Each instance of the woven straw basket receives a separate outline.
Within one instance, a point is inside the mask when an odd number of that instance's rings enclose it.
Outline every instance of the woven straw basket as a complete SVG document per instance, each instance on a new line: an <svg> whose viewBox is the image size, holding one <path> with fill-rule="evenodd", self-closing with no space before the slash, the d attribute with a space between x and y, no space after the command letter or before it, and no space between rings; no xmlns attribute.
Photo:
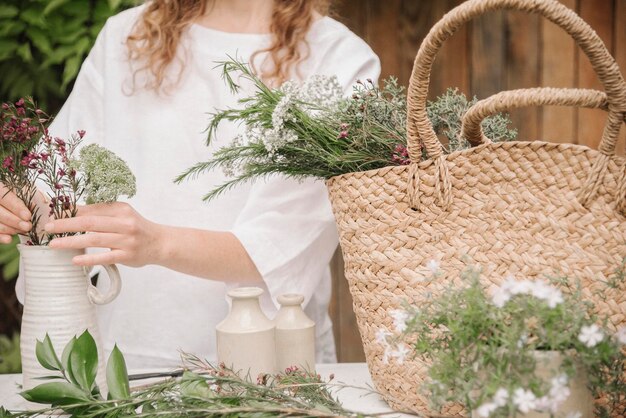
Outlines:
<svg viewBox="0 0 626 418"><path fill-rule="evenodd" d="M393 329L390 310L399 309L405 300L418 306L427 296L439 294L452 283L457 283L468 258L482 266L484 285L499 284L507 276L536 279L553 274L564 274L582 280L585 296L595 303L600 313L609 315L613 327L626 323L626 288L608 291L598 282L610 276L626 255L626 159L615 155L616 140L626 115L626 85L617 65L596 33L572 11L554 0L470 0L448 13L435 25L422 43L416 58L408 91L408 143L411 161L420 161L423 146L430 159L407 166L396 166L338 176L330 179L327 183L339 231L345 266L367 361L375 386L393 408L418 412L427 411L428 400L418 390L427 375L428 364L418 359L399 364L383 361L384 348L376 341L375 334L380 328ZM476 104L464 118L463 134L476 147L446 155L427 117L426 103L430 71L436 54L442 45L461 25L486 12L498 9L513 9L542 15L568 32L589 58L606 92L541 88L504 92ZM580 145L525 142L492 143L481 133L480 120L492 113L526 105L566 105L602 108L608 111L608 119L598 151ZM433 281L426 266L431 259L440 260L442 275ZM451 406L443 412L450 415L465 413L461 406ZM603 291L606 301L595 295L596 290Z"/></svg>

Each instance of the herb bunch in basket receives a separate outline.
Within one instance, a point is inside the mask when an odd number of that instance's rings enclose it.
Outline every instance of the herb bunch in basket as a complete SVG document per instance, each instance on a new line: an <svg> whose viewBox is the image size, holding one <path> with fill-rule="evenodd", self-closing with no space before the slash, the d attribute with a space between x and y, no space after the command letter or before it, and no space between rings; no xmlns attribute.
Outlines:
<svg viewBox="0 0 626 418"><path fill-rule="evenodd" d="M236 78L252 84L255 93L239 100L240 108L224 110L213 114L208 133L209 144L217 137L220 124L227 121L241 125L245 133L234 138L231 144L220 149L207 161L199 163L177 178L178 182L211 169L221 168L229 178L227 182L206 194L205 199L209 200L238 184L276 173L296 178L313 177L324 179L347 173L376 169L388 166L409 164L406 134L406 94L395 78L386 79L380 88L370 80L357 82L351 95L346 97L336 77L314 76L301 83L290 81L275 89L270 88L243 63L233 60L221 63L224 80L235 93L241 90ZM429 115L439 133L448 139L448 151L452 152L470 146L459 136L462 115L477 99L469 101L455 89L451 89L429 106ZM510 121L507 116L497 115L486 119L483 125L486 133L495 141L514 140L517 132L508 128Z"/></svg>

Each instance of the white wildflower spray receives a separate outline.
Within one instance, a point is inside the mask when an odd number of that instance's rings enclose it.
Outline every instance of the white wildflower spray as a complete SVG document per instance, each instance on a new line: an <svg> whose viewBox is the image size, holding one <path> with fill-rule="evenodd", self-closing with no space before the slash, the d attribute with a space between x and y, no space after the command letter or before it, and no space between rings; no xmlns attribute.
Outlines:
<svg viewBox="0 0 626 418"><path fill-rule="evenodd" d="M79 159L72 164L76 169L84 174L86 180L85 193L84 197L87 204L110 202L114 202L122 195L129 197L135 196L136 190L136 181L135 177L125 162L112 152L96 144L91 144L81 149Z"/></svg>

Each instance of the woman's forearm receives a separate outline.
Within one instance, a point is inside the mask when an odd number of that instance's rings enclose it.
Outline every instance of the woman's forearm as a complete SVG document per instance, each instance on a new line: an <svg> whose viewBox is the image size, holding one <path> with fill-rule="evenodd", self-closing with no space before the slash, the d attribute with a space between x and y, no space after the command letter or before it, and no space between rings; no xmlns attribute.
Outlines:
<svg viewBox="0 0 626 418"><path fill-rule="evenodd" d="M202 230L198 229L158 225L159 231L158 249L155 264L163 266L187 274L199 277L227 282L243 282L253 284L262 282L262 278L251 258L237 237L230 232Z"/></svg>

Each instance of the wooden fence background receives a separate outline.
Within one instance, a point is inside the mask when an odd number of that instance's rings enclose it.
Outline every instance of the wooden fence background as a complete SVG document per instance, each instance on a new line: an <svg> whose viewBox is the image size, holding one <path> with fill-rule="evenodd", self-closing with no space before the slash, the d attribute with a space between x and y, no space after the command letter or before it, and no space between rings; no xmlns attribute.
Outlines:
<svg viewBox="0 0 626 418"><path fill-rule="evenodd" d="M455 34L441 50L435 63L431 80L430 98L435 98L449 87L456 87L467 95L483 98L499 91L536 86L602 88L587 58L562 29L542 18L517 12L502 11L489 14L471 23ZM395 75L403 85L407 85L415 56L421 41L429 30L446 12L462 2L457 0L343 0L336 7L337 18L368 43L380 57L382 65L382 78ZM604 112L597 110L556 107L518 109L510 114L519 139L578 143L594 148L598 145L605 120ZM620 65L622 73L626 73L626 0L560 0L564 4L573 9L596 30ZM332 263L333 277L333 298L331 304L331 315L334 321L338 358L341 362L364 361L360 339L352 309L352 302L343 272L342 256L338 250ZM622 129L618 153L624 153L626 129Z"/></svg>

